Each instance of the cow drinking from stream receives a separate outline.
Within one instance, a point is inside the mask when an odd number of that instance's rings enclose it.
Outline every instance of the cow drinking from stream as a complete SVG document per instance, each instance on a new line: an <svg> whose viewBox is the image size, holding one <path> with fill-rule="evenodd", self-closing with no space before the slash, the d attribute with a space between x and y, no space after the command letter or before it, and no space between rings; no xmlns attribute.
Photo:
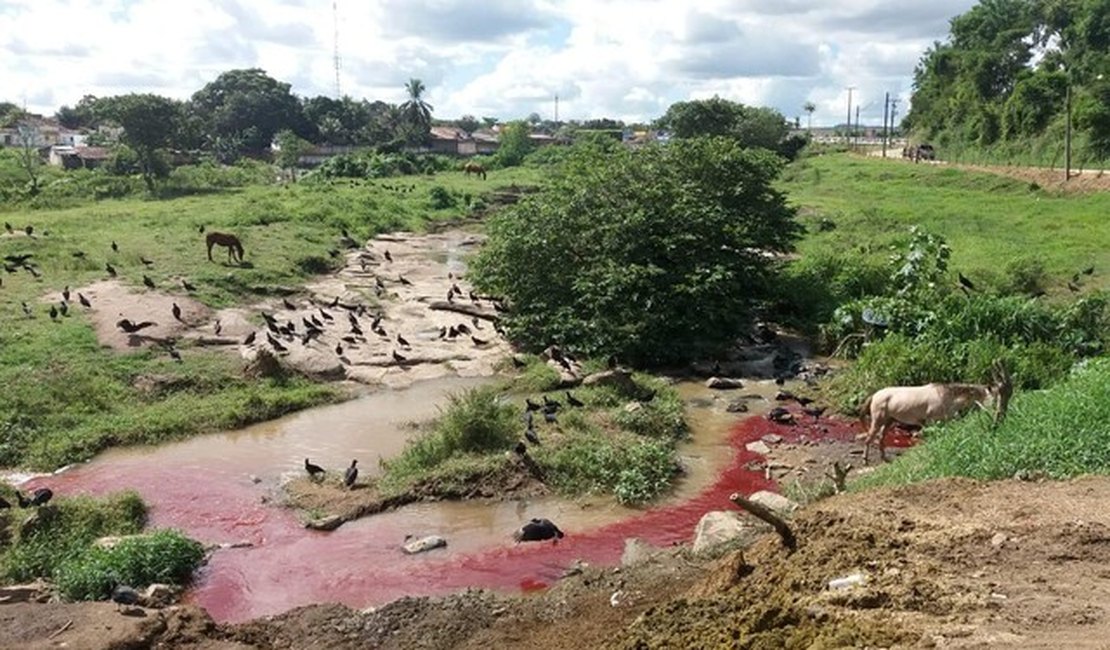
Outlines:
<svg viewBox="0 0 1110 650"><path fill-rule="evenodd" d="M884 440L885 434L890 425L896 422L912 426L924 426L932 423L949 420L964 414L973 407L994 408L994 423L998 425L1005 416L1012 390L1012 382L1002 363L997 361L992 366L992 384L945 384L933 383L922 386L899 386L883 388L870 396L861 406L860 415L865 422L870 417L870 425L865 443L864 462L868 464L871 445L877 440L881 460L886 460Z"/></svg>

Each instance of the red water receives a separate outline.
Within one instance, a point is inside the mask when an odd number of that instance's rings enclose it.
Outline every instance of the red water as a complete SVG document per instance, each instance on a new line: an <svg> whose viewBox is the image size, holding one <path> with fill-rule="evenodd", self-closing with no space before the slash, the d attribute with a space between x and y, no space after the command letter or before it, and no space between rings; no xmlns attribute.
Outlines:
<svg viewBox="0 0 1110 650"><path fill-rule="evenodd" d="M551 584L576 559L599 565L618 563L626 538L635 537L660 547L690 541L697 522L706 511L732 509L729 494L777 488L762 472L744 468L760 456L745 449L745 444L775 432L788 443L819 439L849 441L860 431L857 423L823 419L818 424L801 415L798 426L783 426L754 415L735 425L728 438L735 456L712 484L685 502L649 509L618 522L586 530L564 529L568 536L556 545L541 543L514 545L508 539L505 521L495 513L469 519L471 539L451 540L451 553L437 551L414 556L403 555L397 547L405 534L426 523L421 518L438 512L417 506L353 522L327 534L305 530L291 511L260 503L258 489L240 474L225 476L196 467L160 467L140 454L34 481L30 487L48 485L63 494L83 493L102 494L126 488L137 489L148 503L153 527L175 527L206 543L250 541L254 547L216 551L198 576L189 599L202 606L218 621L241 621L316 602L340 602L358 608L382 604L402 596L435 595L472 587L530 591ZM905 438L891 440L890 446L905 446ZM511 502L486 509L512 509Z"/></svg>

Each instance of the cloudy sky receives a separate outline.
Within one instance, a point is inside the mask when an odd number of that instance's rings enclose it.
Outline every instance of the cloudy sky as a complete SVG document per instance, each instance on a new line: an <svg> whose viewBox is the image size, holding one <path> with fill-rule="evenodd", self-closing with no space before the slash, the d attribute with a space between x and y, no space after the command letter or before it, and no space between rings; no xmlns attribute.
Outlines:
<svg viewBox="0 0 1110 650"><path fill-rule="evenodd" d="M336 94L333 54L337 23L343 94L395 102L404 100L403 83L412 76L423 80L436 117L451 118L467 114L512 119L535 113L551 118L557 93L561 119L602 117L644 121L660 116L673 101L717 95L749 104L773 106L793 118L806 100L815 103L814 126L845 121L849 85L864 122L881 123L884 91L900 97L902 114L911 88L913 68L926 47L947 35L948 20L975 5L975 0L389 0L335 0L299 0L0 0L0 99L25 104L30 110L48 113L89 93L100 96L132 92L151 92L184 99L226 69L260 67L301 95Z"/></svg>

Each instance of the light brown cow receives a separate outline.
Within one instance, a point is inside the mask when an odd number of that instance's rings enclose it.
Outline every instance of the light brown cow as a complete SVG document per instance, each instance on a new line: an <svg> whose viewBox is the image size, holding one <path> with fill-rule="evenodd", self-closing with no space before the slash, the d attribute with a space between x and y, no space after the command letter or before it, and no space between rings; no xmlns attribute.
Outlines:
<svg viewBox="0 0 1110 650"><path fill-rule="evenodd" d="M860 416L865 422L870 417L870 425L865 444L864 463L868 464L871 445L877 440L881 460L885 461L885 434L890 425L896 422L912 426L924 426L932 423L949 420L962 415L975 406L983 408L994 407L994 424L1000 423L1005 416L1012 390L1010 377L1000 362L995 362L992 373L994 384L947 384L933 383L922 386L899 386L883 388L867 398L861 407Z"/></svg>

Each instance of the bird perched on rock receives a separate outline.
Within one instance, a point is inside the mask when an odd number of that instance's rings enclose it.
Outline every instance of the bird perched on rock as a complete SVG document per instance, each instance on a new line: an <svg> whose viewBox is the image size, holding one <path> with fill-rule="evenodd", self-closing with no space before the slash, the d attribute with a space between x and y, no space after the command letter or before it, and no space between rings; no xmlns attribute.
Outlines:
<svg viewBox="0 0 1110 650"><path fill-rule="evenodd" d="M793 417L785 407L777 407L768 412L767 419L774 422L782 424L788 424L793 423Z"/></svg>
<svg viewBox="0 0 1110 650"><path fill-rule="evenodd" d="M407 358L401 355L395 350L392 353L392 357L395 362L399 364L403 364L407 359Z"/></svg>
<svg viewBox="0 0 1110 650"><path fill-rule="evenodd" d="M140 331L143 329L157 325L157 322L147 321L137 323L125 318L116 322L117 327L126 333L132 334Z"/></svg>
<svg viewBox="0 0 1110 650"><path fill-rule="evenodd" d="M396 337L397 343L403 347L407 348L411 348L411 346L407 340L400 334L398 333Z"/></svg>
<svg viewBox="0 0 1110 650"><path fill-rule="evenodd" d="M49 502L53 496L53 492L48 488L37 488L32 493L30 498L25 497L20 491L15 491L16 497L21 508L39 507Z"/></svg>
<svg viewBox="0 0 1110 650"><path fill-rule="evenodd" d="M111 600L117 604L117 611L120 611L121 606L134 606L140 602L140 595L137 590L129 586L123 585L117 585L113 590L111 596Z"/></svg>
<svg viewBox="0 0 1110 650"><path fill-rule="evenodd" d="M267 333L267 340L270 345L275 351L279 352L285 352L289 349L283 345L269 333Z"/></svg>
<svg viewBox="0 0 1110 650"><path fill-rule="evenodd" d="M545 518L533 518L513 534L513 538L516 543L533 541L543 541L551 539L557 541L565 536L563 532L552 522Z"/></svg>
<svg viewBox="0 0 1110 650"><path fill-rule="evenodd" d="M324 474L325 470L318 465L311 463L309 459L305 457L304 462L304 467L310 477L314 479Z"/></svg>
<svg viewBox="0 0 1110 650"><path fill-rule="evenodd" d="M403 275L399 275L398 278L398 282L403 285L410 286L413 284L410 280L406 279Z"/></svg>
<svg viewBox="0 0 1110 650"><path fill-rule="evenodd" d="M393 259L389 250L387 249L384 254L385 259L390 262L393 262Z"/></svg>
<svg viewBox="0 0 1110 650"><path fill-rule="evenodd" d="M470 337L474 345L479 347L487 345L490 342L487 340L481 339L473 335Z"/></svg>
<svg viewBox="0 0 1110 650"><path fill-rule="evenodd" d="M156 285L150 277L144 274L143 277L143 284L151 289L155 289Z"/></svg>
<svg viewBox="0 0 1110 650"><path fill-rule="evenodd" d="M358 477L357 460L356 458L347 469L344 476L344 486L350 489L354 484Z"/></svg>
<svg viewBox="0 0 1110 650"><path fill-rule="evenodd" d="M78 294L78 300L81 305L86 308L91 308L91 302L84 295L79 292Z"/></svg>
<svg viewBox="0 0 1110 650"><path fill-rule="evenodd" d="M182 323L181 310L178 304L174 302L172 305L171 311L174 318Z"/></svg>
<svg viewBox="0 0 1110 650"><path fill-rule="evenodd" d="M257 332L252 331L244 338L243 343L245 345L252 345L255 341Z"/></svg>
<svg viewBox="0 0 1110 650"><path fill-rule="evenodd" d="M286 298L282 298L282 302L284 307L288 310L296 310L296 306L287 299Z"/></svg>

